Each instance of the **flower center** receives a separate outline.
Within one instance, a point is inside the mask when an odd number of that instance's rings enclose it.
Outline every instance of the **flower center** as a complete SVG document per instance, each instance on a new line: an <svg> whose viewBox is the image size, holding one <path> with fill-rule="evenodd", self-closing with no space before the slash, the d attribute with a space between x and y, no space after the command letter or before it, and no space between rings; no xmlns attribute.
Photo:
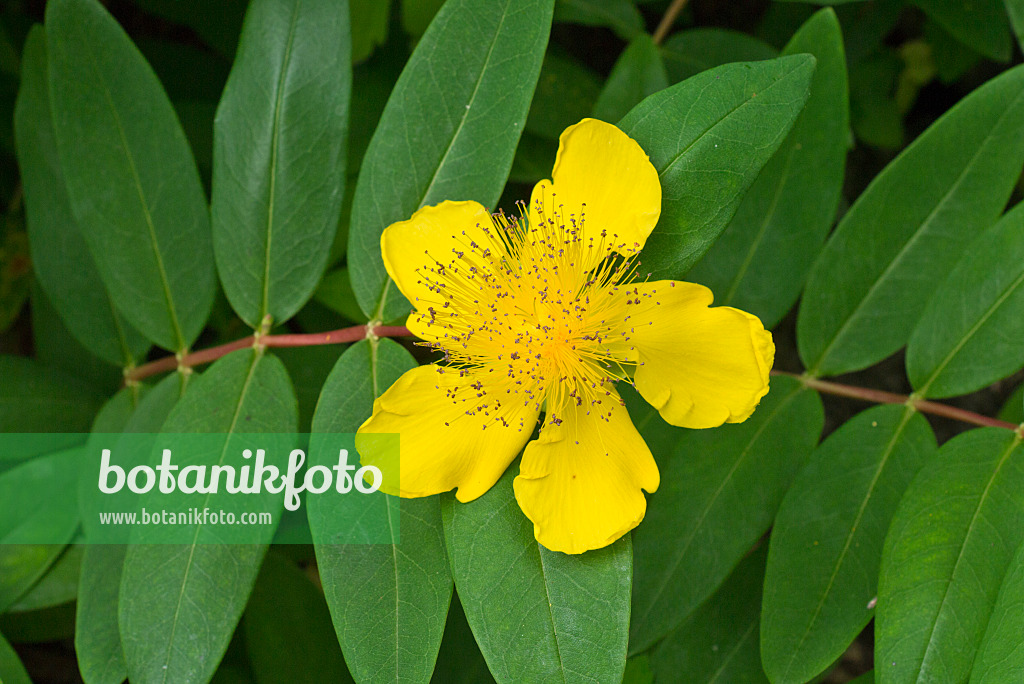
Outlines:
<svg viewBox="0 0 1024 684"><path fill-rule="evenodd" d="M444 353L448 367L459 372L443 373L449 398L476 404L466 412L474 416L483 408L502 422L503 410L531 404L557 422L560 410L573 405L607 414L599 405L608 395L607 382L627 378L634 362L629 343L629 307L635 303L627 286L634 274L635 262L613 254L604 235L595 240L584 232L584 214L546 216L538 210L531 225L521 207L521 216L494 215L493 225L480 227L485 238L480 242L468 238L448 256L428 253L434 264L419 274L437 298L415 315L427 330L428 345Z"/></svg>

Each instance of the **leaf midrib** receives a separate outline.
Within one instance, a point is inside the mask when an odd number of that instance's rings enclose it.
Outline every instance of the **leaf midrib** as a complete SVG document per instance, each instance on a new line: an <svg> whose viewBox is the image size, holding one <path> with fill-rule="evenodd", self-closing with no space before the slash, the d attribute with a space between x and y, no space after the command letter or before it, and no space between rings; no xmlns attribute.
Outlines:
<svg viewBox="0 0 1024 684"><path fill-rule="evenodd" d="M764 239L769 225L772 221L777 210L780 199L790 179L789 172L797 150L797 145L793 144L789 149L781 176L774 193L771 204L756 235L750 244L743 262L735 275L732 283L723 300L722 305L729 305L735 296L753 261L755 255Z"/></svg>
<svg viewBox="0 0 1024 684"><path fill-rule="evenodd" d="M495 47L498 42L512 0L505 0L505 4L497 27L470 97L464 109L461 113L458 125L452 135L444 152L436 166L429 182L417 201L415 211L422 207L424 202L434 186L447 159L453 148L471 112L472 107L488 69ZM382 289L378 301L375 318L382 316L391 282L390 276L388 276ZM380 216L380 211L375 199L375 205Z"/></svg>
<svg viewBox="0 0 1024 684"><path fill-rule="evenodd" d="M198 545L198 538L203 526L196 524L194 537L189 549L189 554L181 584L181 588L175 605L175 609L171 622L171 627L167 642L167 650L163 663L163 677L161 681L166 684L170 670L171 654L174 642L174 638L180 615L181 606L192 569L195 550ZM216 465L222 465L227 452L230 435L233 434L242 410L243 405L257 366L261 358L260 354L254 351L244 380L230 425L224 433L225 438L220 457ZM203 508L209 501L210 493L206 493L203 502Z"/></svg>
<svg viewBox="0 0 1024 684"><path fill-rule="evenodd" d="M909 239L904 244L878 277L873 282L868 290L851 312L847 315L838 331L834 334L826 348L818 357L809 373L816 376L821 374L821 367L827 359L829 354L859 314L865 302L869 300L896 267L926 231L942 208L944 208L969 173L982 152L993 138L993 131L999 128L1006 116L1024 96L1023 91L1005 108L955 181ZM893 192L893 186L886 189L887 194ZM905 151L892 163L903 158ZM878 217L873 221L877 223Z"/></svg>
<svg viewBox="0 0 1024 684"><path fill-rule="evenodd" d="M727 483L731 481L740 463L744 460L754 444L758 441L763 433L781 411L785 408L800 394L805 390L805 386L799 385L792 390L769 415L743 448L729 472L702 510L701 514L684 543L676 554L669 570L663 574L658 590L653 594L654 598L635 622L635 626L645 625L652 611L676 572L703 523ZM632 631L637 634L638 629Z"/></svg>
<svg viewBox="0 0 1024 684"><path fill-rule="evenodd" d="M296 0L293 5L286 45L280 72L278 76L273 118L270 167L269 173L267 220L266 232L264 273L261 303L257 320L253 322L253 327L260 327L265 316L269 314L269 308L271 269L272 241L274 226L277 172L280 135L280 121L282 113L286 77L289 69L292 50L302 0Z"/></svg>
<svg viewBox="0 0 1024 684"><path fill-rule="evenodd" d="M949 597L949 591L960 567L968 541L971 537L981 511L987 499L993 484L1012 454L1021 443L1021 436L1016 436L1009 444L1001 456L981 495L961 542L959 551L951 572L943 590L942 599L931 623L924 653L917 669L918 678L923 673L926 663L935 643L934 638L939 619L943 612Z"/></svg>
<svg viewBox="0 0 1024 684"><path fill-rule="evenodd" d="M884 451L856 515L853 521L843 547L833 567L831 575L800 640L792 650L790 659L783 671L788 674L792 667L817 620L848 552L861 521L874 492L877 484L894 450L897 443L916 411L911 407L907 405L898 426Z"/></svg>
<svg viewBox="0 0 1024 684"><path fill-rule="evenodd" d="M149 209L149 204L142 186L133 155L130 150L121 119L104 76L91 49L86 48L82 51L87 55L94 74L101 85L101 90L115 123L122 149L129 166L137 195L144 215L153 252L167 306L173 333L176 339L177 351L186 351L187 347L175 307L165 266L156 233L155 225ZM87 46L90 41L84 41Z"/></svg>
<svg viewBox="0 0 1024 684"><path fill-rule="evenodd" d="M713 130L737 112L757 101L756 96L752 95L747 97L740 103L731 108L696 136L680 151L673 155L663 170L659 172L659 179L663 178L677 162L681 160L691 149ZM802 67L805 62L800 62L789 70L773 80L760 92L764 94L788 79L792 74ZM713 86L714 82L709 82L704 90ZM641 119L632 125L638 125L645 119ZM699 98L703 95L703 90Z"/></svg>
<svg viewBox="0 0 1024 684"><path fill-rule="evenodd" d="M1008 286L1000 296L986 309L973 326L969 329L937 367L918 392L923 396L927 396L927 391L948 365L959 352L988 321L1002 305L1024 282L1024 270L1016 280Z"/></svg>

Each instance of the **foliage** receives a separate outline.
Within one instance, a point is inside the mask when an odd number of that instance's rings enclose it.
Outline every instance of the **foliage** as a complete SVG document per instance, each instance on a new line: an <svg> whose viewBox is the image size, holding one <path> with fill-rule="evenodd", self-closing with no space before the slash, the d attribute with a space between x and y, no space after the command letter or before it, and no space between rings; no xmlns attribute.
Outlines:
<svg viewBox="0 0 1024 684"><path fill-rule="evenodd" d="M0 451L0 683L47 681L27 654L73 639L75 668L87 684L205 682L814 682L1009 682L1024 670L1024 451L1019 423L1024 419L1024 207L1020 206L1024 160L1024 9L1013 0L739 2L735 13L703 0L180 0L50 0L0 11L0 105L14 129L0 128L0 432L55 434L46 449ZM197 523L191 545L85 546L95 488L76 474L91 433L207 432L227 446L236 433L309 433L311 455L324 434L355 432L391 383L431 355L396 329L411 309L383 268L379 238L386 227L442 200L473 200L509 214L551 170L562 129L588 116L613 123L639 143L660 175L663 214L640 258L644 276L695 281L713 289L717 303L751 311L773 330L778 351L770 392L747 422L702 431L671 427L623 381L619 389L662 474L640 527L606 548L570 556L540 546L512 494L519 461L480 499L309 498L306 544L220 545L212 527ZM360 544L359 517L385 515L392 544ZM45 524L61 529L63 544L31 544L33 531Z"/></svg>

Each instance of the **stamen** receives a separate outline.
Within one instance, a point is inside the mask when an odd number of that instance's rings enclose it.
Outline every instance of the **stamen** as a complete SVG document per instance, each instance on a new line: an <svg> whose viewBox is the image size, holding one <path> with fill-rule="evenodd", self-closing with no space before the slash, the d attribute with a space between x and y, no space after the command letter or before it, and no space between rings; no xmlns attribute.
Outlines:
<svg viewBox="0 0 1024 684"><path fill-rule="evenodd" d="M548 425L562 425L562 407L609 419L614 405L609 382L630 379L637 364L634 348L629 344L636 307L650 308L654 294L632 286L639 264L632 256L640 245L627 245L615 232L586 230L586 205L575 211L558 202L553 193L549 202L536 202L531 213L525 204L518 204L519 216L496 213L490 225L479 225L480 235L471 239L464 232L446 255L428 251L428 264L417 273L431 295L417 302L416 322L426 330L427 345L444 354L444 364L458 373L443 373L444 366L439 369L439 386L447 398L464 409L462 415L483 418L483 428L493 425L520 430L529 429L518 415L524 406L548 411Z"/></svg>

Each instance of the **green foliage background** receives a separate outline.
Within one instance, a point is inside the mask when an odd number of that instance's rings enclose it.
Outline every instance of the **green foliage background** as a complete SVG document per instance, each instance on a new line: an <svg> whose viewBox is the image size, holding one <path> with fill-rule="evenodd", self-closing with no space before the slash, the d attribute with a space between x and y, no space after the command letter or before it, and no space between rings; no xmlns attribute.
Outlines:
<svg viewBox="0 0 1024 684"><path fill-rule="evenodd" d="M79 543L89 490L74 474L84 445L67 437L52 454L0 453L0 684L80 679L88 684L244 682L752 682L1007 683L1024 678L1024 450L1018 425L1024 420L1024 209L1018 207L1024 163L1024 5L1014 0L856 0L835 2L570 0L22 0L0 9L0 430L7 432L235 432L312 432L352 432L368 417L374 398L428 355L406 340L364 338L348 345L234 351L207 367L124 384L125 373L149 361L230 342L254 333L315 333L368 323L400 324L410 308L383 270L378 237L387 225L444 199L470 199L508 210L551 170L560 131L588 115L615 123L641 144L661 176L663 214L641 257L647 273L708 284L721 304L749 310L774 331L778 352L771 392L748 422L700 432L671 427L626 387L623 397L659 464L663 480L640 527L608 548L572 557L539 547L511 492L518 463L481 499L461 505L450 495L400 501L378 494L368 504L403 519L398 545L339 545L356 513L351 499L315 499L306 507L313 544L222 546L198 543L188 546L90 546ZM63 545L24 544L42 523L63 530Z"/></svg>

